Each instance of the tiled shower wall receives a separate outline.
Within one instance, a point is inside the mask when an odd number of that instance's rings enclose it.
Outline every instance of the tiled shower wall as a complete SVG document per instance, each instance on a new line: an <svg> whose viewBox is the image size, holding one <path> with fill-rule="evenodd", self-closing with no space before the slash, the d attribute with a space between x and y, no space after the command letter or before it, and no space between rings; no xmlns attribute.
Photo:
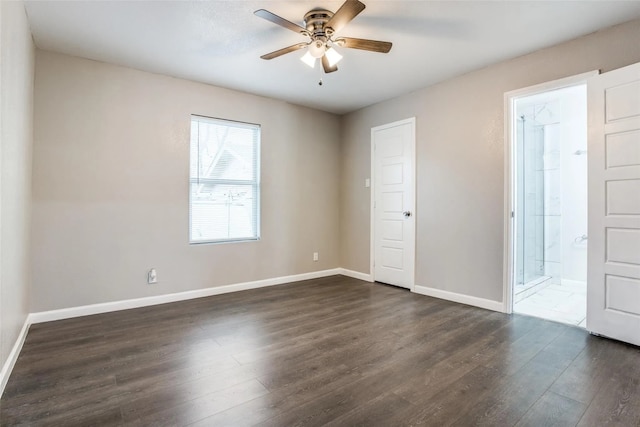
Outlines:
<svg viewBox="0 0 640 427"><path fill-rule="evenodd" d="M562 274L562 188L561 149L560 124L556 122L541 125L543 137L544 209L543 213L544 229L544 274L550 277L552 283L560 283Z"/></svg>

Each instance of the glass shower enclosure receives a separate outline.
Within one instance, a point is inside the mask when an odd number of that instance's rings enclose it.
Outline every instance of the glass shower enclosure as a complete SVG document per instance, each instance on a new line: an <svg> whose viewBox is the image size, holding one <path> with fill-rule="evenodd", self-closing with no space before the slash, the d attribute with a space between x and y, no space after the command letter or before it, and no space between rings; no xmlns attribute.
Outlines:
<svg viewBox="0 0 640 427"><path fill-rule="evenodd" d="M516 202L516 259L515 278L516 286L525 286L530 283L534 283L543 278L545 274L544 251L545 246L544 217L544 164L543 160L544 152L544 126L537 124L532 114L526 114L526 111L518 111L517 129L516 170L517 183Z"/></svg>

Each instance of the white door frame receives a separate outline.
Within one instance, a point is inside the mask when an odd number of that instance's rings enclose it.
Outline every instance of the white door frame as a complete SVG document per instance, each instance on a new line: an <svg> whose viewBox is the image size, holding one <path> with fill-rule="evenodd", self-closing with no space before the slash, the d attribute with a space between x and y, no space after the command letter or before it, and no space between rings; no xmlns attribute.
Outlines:
<svg viewBox="0 0 640 427"><path fill-rule="evenodd" d="M516 187L514 183L516 178L515 173L515 149L516 139L514 123L515 115L515 103L517 99L545 92L561 89L586 83L587 79L598 75L600 71L596 70L508 92L504 93L504 124L505 128L504 161L504 234L503 269L503 303L502 312L507 313L513 313L514 258L515 244L514 226L515 220L515 195Z"/></svg>
<svg viewBox="0 0 640 427"><path fill-rule="evenodd" d="M375 282L375 271L374 267L375 255L375 212L374 208L375 188L375 164L374 133L375 131L393 127L409 123L412 125L411 164L412 170L411 174L413 181L413 202L410 208L415 221L413 245L413 268L409 290L414 293L415 285L415 270L416 240L417 229L416 194L416 136L416 117L409 118L378 126L371 128L370 144L371 162L370 169L371 173L370 184L370 273L371 281Z"/></svg>

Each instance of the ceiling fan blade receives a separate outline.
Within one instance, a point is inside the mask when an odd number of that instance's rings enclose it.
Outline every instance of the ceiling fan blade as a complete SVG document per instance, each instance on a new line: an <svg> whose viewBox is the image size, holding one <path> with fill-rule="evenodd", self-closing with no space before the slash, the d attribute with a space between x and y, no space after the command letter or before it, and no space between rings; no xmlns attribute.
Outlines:
<svg viewBox="0 0 640 427"><path fill-rule="evenodd" d="M308 43L299 43L294 45L293 45L261 56L262 59L269 60L280 56L289 53L306 47Z"/></svg>
<svg viewBox="0 0 640 427"><path fill-rule="evenodd" d="M276 24L293 31L302 34L308 34L307 30L304 28L264 9L259 9L254 12L255 15Z"/></svg>
<svg viewBox="0 0 640 427"><path fill-rule="evenodd" d="M329 73L337 71L338 69L336 65L332 66L330 66L328 58L327 59L326 55L323 55L322 58L322 65L325 73Z"/></svg>
<svg viewBox="0 0 640 427"><path fill-rule="evenodd" d="M325 27L330 27L336 32L340 31L343 27L365 9L365 5L357 0L346 0L344 4L337 10L333 16L327 23Z"/></svg>
<svg viewBox="0 0 640 427"><path fill-rule="evenodd" d="M392 47L392 43L390 42L363 39L344 37L342 37L335 40L335 44L342 47L358 49L382 53L388 53Z"/></svg>

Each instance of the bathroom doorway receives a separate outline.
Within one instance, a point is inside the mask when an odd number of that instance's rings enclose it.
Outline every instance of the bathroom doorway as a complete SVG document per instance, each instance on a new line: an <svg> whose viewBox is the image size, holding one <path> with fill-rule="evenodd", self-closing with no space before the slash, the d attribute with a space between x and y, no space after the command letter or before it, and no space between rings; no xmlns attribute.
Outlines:
<svg viewBox="0 0 640 427"><path fill-rule="evenodd" d="M511 148L512 228L513 246L511 254L512 272L511 300L513 312L586 327L587 269L587 100L586 79L555 89L529 92L528 94L511 98Z"/></svg>

